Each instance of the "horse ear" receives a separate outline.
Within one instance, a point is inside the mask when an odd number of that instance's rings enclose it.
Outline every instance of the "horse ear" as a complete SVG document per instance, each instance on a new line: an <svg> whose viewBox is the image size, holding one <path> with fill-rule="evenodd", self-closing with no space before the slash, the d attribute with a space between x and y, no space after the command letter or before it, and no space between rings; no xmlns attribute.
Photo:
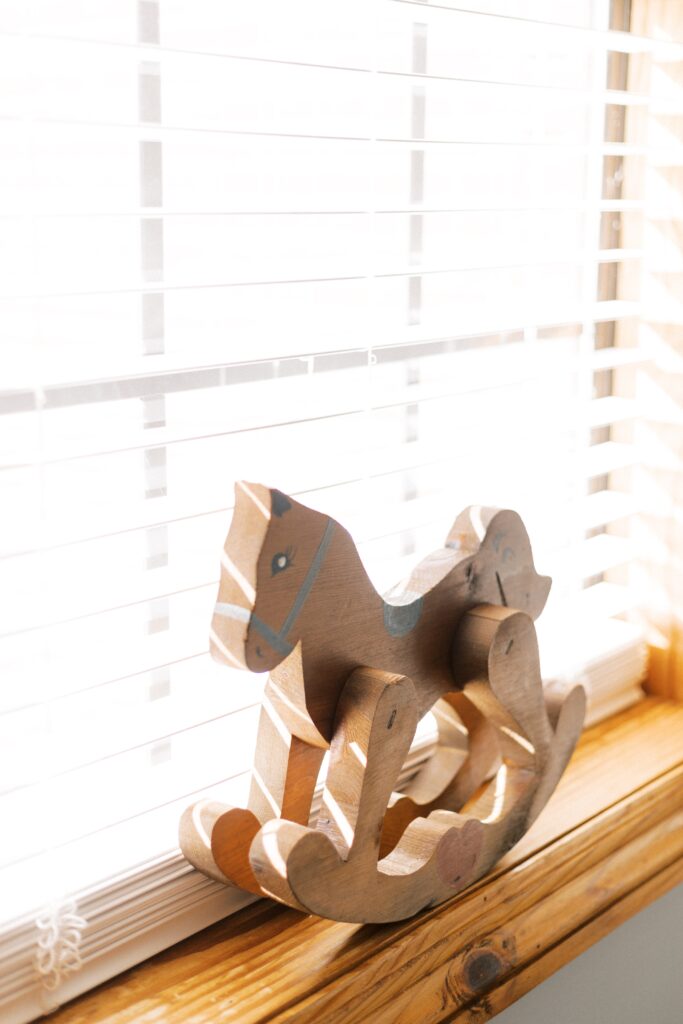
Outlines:
<svg viewBox="0 0 683 1024"><path fill-rule="evenodd" d="M281 517L286 512L292 509L292 504L289 498L279 490L275 489L271 489L271 504L272 514L277 517Z"/></svg>
<svg viewBox="0 0 683 1024"><path fill-rule="evenodd" d="M465 508L456 518L446 538L445 546L466 554L476 554L486 538L488 527L493 517L499 513L499 509L480 505L473 505Z"/></svg>
<svg viewBox="0 0 683 1024"><path fill-rule="evenodd" d="M486 553L491 569L495 577L498 595L493 603L497 603L500 597L502 603L526 612L535 620L540 614L546 603L552 583L550 577L540 575L535 568L531 543L527 529L519 514L511 510L499 510L487 520L486 531L481 543L481 552Z"/></svg>

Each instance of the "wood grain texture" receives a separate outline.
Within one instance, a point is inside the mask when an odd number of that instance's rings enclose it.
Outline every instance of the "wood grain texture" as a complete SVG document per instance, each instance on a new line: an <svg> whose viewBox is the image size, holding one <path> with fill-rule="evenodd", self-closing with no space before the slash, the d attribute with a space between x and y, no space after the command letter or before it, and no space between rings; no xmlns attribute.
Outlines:
<svg viewBox="0 0 683 1024"><path fill-rule="evenodd" d="M546 947L552 947L584 923L587 904L594 915L629 893L644 861L650 870L658 871L683 860L683 804L676 813L646 832L612 850L608 859L593 863L578 875L545 893L543 903L518 908L517 901L509 901L505 918L485 935L473 937L463 948L407 988L397 989L391 1000L375 1007L367 997L344 1009L343 1014L324 1016L328 1020L363 1021L365 1011L376 1024L410 1024L416 1020L429 1024L442 1020L444 1007L463 1007L523 965L533 962L538 953L540 934Z"/></svg>
<svg viewBox="0 0 683 1024"><path fill-rule="evenodd" d="M544 607L551 581L535 572L529 539L520 517L512 511L471 507L456 518L443 547L418 564L406 583L382 598L370 583L352 538L339 523L275 489L243 482L236 486L236 507L222 559L221 580L211 628L212 653L221 662L270 673L262 701L248 809L201 801L183 813L179 831L181 849L192 864L216 880L268 895L294 908L344 922L377 923L400 920L449 898L480 876L526 832L550 797L574 748L584 718L585 696L578 687L549 718L545 703L533 620ZM438 749L404 798L393 792L420 719L437 701L440 705ZM331 746L321 817L309 825L313 791L325 748Z"/></svg>
<svg viewBox="0 0 683 1024"><path fill-rule="evenodd" d="M52 1015L53 1024L208 1024L215 1022L364 1022L483 1021L498 1012L612 928L679 881L683 870L683 706L649 697L639 705L587 731L545 811L521 841L488 876L457 897L404 923L374 926L344 924L306 916L284 907L259 903L154 958Z"/></svg>
<svg viewBox="0 0 683 1024"><path fill-rule="evenodd" d="M500 985L447 1018L447 1024L477 1024L490 1019L535 988L563 966L584 952L619 926L683 881L683 859L679 859L612 904L608 908L507 979Z"/></svg>
<svg viewBox="0 0 683 1024"><path fill-rule="evenodd" d="M321 815L315 828L276 818L266 822L251 843L250 861L263 892L293 907L339 921L379 923L400 920L450 897L478 878L523 836L546 804L573 751L584 716L585 698L581 687L571 692L559 707L552 724L544 700L535 630L530 616L510 609L482 604L464 614L458 628L453 651L454 675L473 705L500 730L504 762L490 783L458 812L440 807L411 821L390 854L379 860L384 815L397 775L407 755L419 716L419 703L411 679L367 669L356 669L350 676L339 701Z"/></svg>
<svg viewBox="0 0 683 1024"><path fill-rule="evenodd" d="M418 702L410 679L360 668L352 674L340 698L339 719L332 742L329 768L317 828L308 828L278 819L265 824L252 844L250 857L263 891L288 904L336 920L359 922L400 920L455 893L485 868L480 858L484 826L478 821L450 813L439 819L436 814L411 822L395 848L380 863L379 852L385 810L398 773L407 755L418 720Z"/></svg>

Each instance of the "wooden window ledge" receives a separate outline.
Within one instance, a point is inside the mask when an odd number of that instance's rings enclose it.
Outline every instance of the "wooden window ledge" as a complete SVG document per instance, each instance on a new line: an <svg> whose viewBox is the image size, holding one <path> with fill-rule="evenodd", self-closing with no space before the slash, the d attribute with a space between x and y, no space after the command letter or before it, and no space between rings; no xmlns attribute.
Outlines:
<svg viewBox="0 0 683 1024"><path fill-rule="evenodd" d="M481 1022L492 1017L639 910L683 880L683 705L648 697L638 705L586 731L558 789L532 829L488 876L449 902L398 925L366 926L332 923L263 900L162 953L53 1013L50 1024L160 1024L278 1021L336 1024L429 1024L436 1021Z"/></svg>

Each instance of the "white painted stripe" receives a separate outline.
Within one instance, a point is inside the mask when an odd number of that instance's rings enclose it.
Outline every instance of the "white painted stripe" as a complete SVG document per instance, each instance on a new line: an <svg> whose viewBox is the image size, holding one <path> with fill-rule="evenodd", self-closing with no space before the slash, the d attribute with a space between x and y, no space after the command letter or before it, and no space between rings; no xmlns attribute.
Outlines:
<svg viewBox="0 0 683 1024"><path fill-rule="evenodd" d="M282 702L288 709L304 722L310 725L310 720L307 714L297 707L285 693L274 681L271 676L268 681L268 685L274 694L277 700Z"/></svg>
<svg viewBox="0 0 683 1024"><path fill-rule="evenodd" d="M352 846L355 834L354 829L344 812L337 801L332 794L329 789L325 788L323 796L323 807L327 809L348 847Z"/></svg>
<svg viewBox="0 0 683 1024"><path fill-rule="evenodd" d="M356 741L352 741L348 744L350 749L356 758L363 768L367 768L367 758L365 754L359 745Z"/></svg>
<svg viewBox="0 0 683 1024"><path fill-rule="evenodd" d="M229 663L240 669L245 669L246 665L233 655L231 651L227 647L213 628L210 628L210 641L214 644Z"/></svg>
<svg viewBox="0 0 683 1024"><path fill-rule="evenodd" d="M225 549L221 555L221 563L224 569L237 584L240 588L251 605L255 604L255 589L229 557Z"/></svg>
<svg viewBox="0 0 683 1024"><path fill-rule="evenodd" d="M260 790L270 806L275 816L279 817L281 813L281 808L273 796L270 790L255 766L252 766L252 778Z"/></svg>
<svg viewBox="0 0 683 1024"><path fill-rule="evenodd" d="M280 736L287 749L291 742L291 734L282 721L276 709L265 693L262 698L262 709L267 715Z"/></svg>
<svg viewBox="0 0 683 1024"><path fill-rule="evenodd" d="M271 515L269 507L268 509L245 481L238 481L237 485L251 500L266 519L270 520Z"/></svg>
<svg viewBox="0 0 683 1024"><path fill-rule="evenodd" d="M248 623L251 617L251 611L233 603L216 602L214 610L215 614L228 618L234 619L243 622Z"/></svg>

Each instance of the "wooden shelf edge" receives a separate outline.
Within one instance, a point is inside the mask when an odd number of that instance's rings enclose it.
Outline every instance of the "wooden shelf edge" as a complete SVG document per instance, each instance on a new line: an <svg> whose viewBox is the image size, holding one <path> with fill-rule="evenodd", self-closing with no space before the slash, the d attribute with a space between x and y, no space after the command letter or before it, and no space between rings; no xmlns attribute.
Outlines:
<svg viewBox="0 0 683 1024"><path fill-rule="evenodd" d="M188 1022L320 1022L328 1024L427 1024L446 1020L481 1022L498 1012L683 878L683 706L652 697L586 732L556 793L531 831L490 875L449 903L394 926L362 926L323 921L263 901L189 939L62 1008L50 1017L52 1024L184 1024Z"/></svg>
<svg viewBox="0 0 683 1024"><path fill-rule="evenodd" d="M584 952L630 918L683 881L683 859L679 859L608 908L516 973L510 976L500 985L446 1019L444 1024L483 1024L539 985L566 964Z"/></svg>

